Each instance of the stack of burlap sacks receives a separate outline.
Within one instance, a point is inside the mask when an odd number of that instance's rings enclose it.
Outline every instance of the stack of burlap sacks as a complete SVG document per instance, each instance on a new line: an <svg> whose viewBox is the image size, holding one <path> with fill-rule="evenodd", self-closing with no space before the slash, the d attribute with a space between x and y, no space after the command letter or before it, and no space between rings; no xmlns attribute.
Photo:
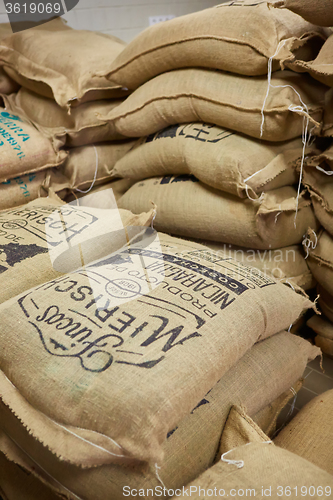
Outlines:
<svg viewBox="0 0 333 500"><path fill-rule="evenodd" d="M306 109L293 90L271 88L264 109L263 133L261 107L266 97L268 59L275 54L273 69L282 61L294 61L294 52L311 61L312 48L325 41L326 32L284 11L265 11L265 2L232 2L189 17L192 32L177 39L188 20L181 18L146 32L141 37L161 35L160 50L143 49L139 38L122 54L131 61L129 69L120 55L113 68L99 77L105 90L109 79L112 92L140 87L121 104L104 99L99 118L109 138L145 137L117 163L114 174L139 180L123 197L120 204L139 215L120 210L127 240L130 226L149 226L154 216L150 199L159 205L154 227L179 235L245 247L263 251L257 261L268 255L274 266L293 251L293 271L277 276L291 282L292 289L258 270L234 260L231 253L162 234L117 250L121 243L94 236L93 224L104 216L84 207L63 206L62 201L40 200L0 214L1 275L6 281L0 307L0 494L7 500L26 498L103 500L137 496L145 498L172 497L178 489L198 479L200 487L238 487L272 488L293 486L307 488L305 498L321 497L319 488L333 488L332 445L323 448L331 436L323 422L332 408L332 394L326 395L324 415L318 413L318 400L277 438L275 446L266 443L274 431L278 413L301 387L304 369L321 351L305 340L285 332L312 303L302 294L293 291L297 284L307 288L311 281L299 247L308 226L318 229L311 205L304 192L297 197L298 168L302 154L299 137L303 130L304 113L314 125L321 120L323 92L327 89L310 78L290 72L273 72L272 85L292 85L300 95ZM56 104L47 93L45 83L31 89L28 75L17 75L12 67L8 73L24 87L5 101L38 129L58 153L67 143L79 155L81 137L101 137L94 126L70 131L36 117L46 109L66 109L75 96L81 103L70 111L87 110L79 118L90 118L84 93L57 94L49 81ZM81 250L86 231L91 255L83 269L56 272L47 250L57 247L64 222L71 234L71 249ZM322 425L315 436L316 454L304 445L304 425L313 411ZM236 41L232 30L247 25ZM24 48L33 49L36 39L31 35L31 45L25 40ZM129 56L127 51L144 52L142 57ZM278 261L264 251L275 249ZM97 173L85 179L87 189ZM266 35L274 32L277 38L270 42ZM305 153L320 153L310 146ZM109 231L119 229L113 220ZM251 446L230 451L249 442ZM235 74L240 67L246 76ZM249 12L256 13L252 24ZM219 36L223 25L226 35Z"/></svg>
<svg viewBox="0 0 333 500"><path fill-rule="evenodd" d="M260 272L193 242L183 241L161 233L145 242L136 242L108 256L113 247L105 246L102 260L77 271L56 274L49 261L48 248L58 248L60 210L63 224L74 232L71 242L71 250L87 235L91 238L92 262L98 256L100 236L93 238L96 213L83 206L73 207L42 199L15 210L3 211L0 217L13 234L17 225L26 239L17 243L11 269L2 272L7 287L16 278L16 288L0 306L1 327L0 332L0 448L1 452L0 487L6 500L22 498L22 489L28 499L43 494L47 499L59 494L63 498L92 500L121 499L133 489L145 498L158 498L165 484L164 497L171 497L176 489L194 480L217 460L231 406L243 406L267 434L274 432L277 415L302 385L301 377L308 362L321 352L307 341L284 330L312 305L306 297ZM127 214L121 215L124 226L149 225L153 216L152 212L132 218ZM319 478L332 487L333 478L322 472ZM292 455L297 472L299 478L299 457ZM149 287L145 287L144 274L149 275ZM143 260L145 272L136 266ZM40 284L48 272L50 281ZM18 268L24 279L17 281ZM77 220L84 219L82 229Z"/></svg>
<svg viewBox="0 0 333 500"><path fill-rule="evenodd" d="M159 230L184 237L212 242L214 249L223 251L278 278L308 289L315 285L304 258L301 243L308 226L318 228L310 198L303 188L298 192L299 172L302 166L302 155L316 154L315 146L307 146L304 151L301 136L315 132L321 119L327 87L309 76L279 69L296 60L313 60L329 34L329 30L311 24L289 10L269 9L266 2L237 1L224 4L147 29L123 50L111 66L109 78L134 92L106 117L121 135L142 138L115 166L113 174L136 182L120 200L120 206L137 213L148 209L152 200L158 207L155 227Z"/></svg>
<svg viewBox="0 0 333 500"><path fill-rule="evenodd" d="M308 325L316 332L316 344L328 355L333 356L333 203L333 146L332 142L333 132L333 90L332 88L325 94L325 110L320 134L324 139L321 148L325 148L324 152L318 155L311 155L307 158L303 181L310 194L315 215L321 227L317 232L314 227L310 227L307 237L304 242L308 265L314 277L318 283L319 307L322 313L321 317L315 316L308 321ZM333 35L331 35L325 43L316 58L311 61L298 60L287 64L290 68L297 72L310 74L314 78L329 87L333 87ZM323 0L314 4L310 1L286 0L273 3L273 6L286 7L321 26L333 26L333 11L331 2Z"/></svg>
<svg viewBox="0 0 333 500"><path fill-rule="evenodd" d="M62 199L72 192L85 192L93 185L98 185L109 180L113 166L132 146L134 142L124 137L115 130L112 124L100 119L98 115L107 113L122 103L128 91L106 79L105 75L111 62L123 50L125 43L114 37L95 32L70 29L60 18L36 28L12 34L8 25L1 25L0 30L1 41L0 54L1 73L0 88L5 107L1 112L2 136L4 140L0 173L0 209L18 206L51 192L57 193ZM1 84L5 78L7 83Z"/></svg>

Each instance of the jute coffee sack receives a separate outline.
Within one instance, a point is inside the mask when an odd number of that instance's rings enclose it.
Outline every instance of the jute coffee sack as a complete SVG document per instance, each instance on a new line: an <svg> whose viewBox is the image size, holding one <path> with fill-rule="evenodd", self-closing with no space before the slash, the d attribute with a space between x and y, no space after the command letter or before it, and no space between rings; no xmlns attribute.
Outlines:
<svg viewBox="0 0 333 500"><path fill-rule="evenodd" d="M321 26L333 26L333 9L332 4L330 0L316 0L316 4L311 0L276 0L272 2L268 2L269 7L270 6L289 9L295 13L301 16L308 21L314 24Z"/></svg>
<svg viewBox="0 0 333 500"><path fill-rule="evenodd" d="M317 57L312 61L306 61L298 60L290 63L286 63L287 67L295 71L304 72L308 72L312 77L321 82L329 86L333 87L333 68L332 70L333 58L332 54L333 48L333 35L331 35L324 44L319 53ZM333 9L331 6L332 10L332 21L333 19Z"/></svg>
<svg viewBox="0 0 333 500"><path fill-rule="evenodd" d="M1 256L0 269L2 285L0 292L0 303L24 291L51 279L61 276L67 271L66 266L73 263L74 269L78 267L77 262L77 252L81 255L82 251L86 250L84 257L86 263L109 253L111 247L118 244L117 238L122 237L121 226L145 226L150 225L154 211L136 217L127 211L117 211L113 218L113 213L105 212L73 205L66 205L58 198L40 198L19 208L4 211L0 213L0 248ZM91 245L91 238L95 237L95 228L100 229L101 224L105 226L105 231L98 235L98 241L95 245ZM102 243L108 243L110 248L101 248ZM61 257L67 261L57 267L57 262L62 262ZM89 252L85 248L85 241L89 248ZM68 243L66 244L66 233L68 238ZM72 248L72 254L67 251ZM109 233L111 241L107 238Z"/></svg>
<svg viewBox="0 0 333 500"><path fill-rule="evenodd" d="M307 263L313 275L319 284L333 296L333 238L330 234L323 230L316 234L311 230L309 230L305 242L305 249L308 254Z"/></svg>
<svg viewBox="0 0 333 500"><path fill-rule="evenodd" d="M202 121L231 129L249 136L275 142L288 140L302 135L304 110L300 110L300 101L295 89L306 106L311 119L320 122L324 101L326 87L314 81L311 77L287 71L274 73L266 102L267 86L267 76L248 77L203 69L181 69L159 75L136 90L119 106L103 117L113 122L118 132L129 137L140 137L155 133L172 124ZM262 113L264 113L265 121L261 138ZM277 86L287 86L284 88L274 88Z"/></svg>
<svg viewBox="0 0 333 500"><path fill-rule="evenodd" d="M48 169L38 172L24 175L11 179L0 184L0 211L26 204L40 197L45 197L48 195L51 185L53 190L61 198L65 197L68 191L69 183L67 179L56 169Z"/></svg>
<svg viewBox="0 0 333 500"><path fill-rule="evenodd" d="M307 165L304 171L302 181L309 191L316 217L324 228L333 236L333 162L333 145L323 153L307 159Z"/></svg>
<svg viewBox="0 0 333 500"><path fill-rule="evenodd" d="M41 481L34 477L32 473L22 470L22 468L6 458L4 454L0 452L0 497L4 500L34 500L38 499L49 500L59 500L59 496L53 492L50 488L46 487Z"/></svg>
<svg viewBox="0 0 333 500"><path fill-rule="evenodd" d="M0 58L7 74L21 85L46 97L53 98L62 108L70 107L74 101L77 104L91 100L119 97L121 87L106 78L111 62L124 48L126 44L117 38L110 35L92 31L67 29L59 31L51 31L41 27L37 30L27 30L16 33L2 40L0 47Z"/></svg>
<svg viewBox="0 0 333 500"><path fill-rule="evenodd" d="M163 131L143 139L116 164L114 171L115 176L139 180L162 175L169 175L192 174L205 184L243 198L247 196L254 198L262 192L297 183L298 177L296 170L297 161L302 157L302 148L301 139L296 139L281 144L260 142L214 125L197 122L191 124L171 126ZM316 154L315 148L308 148L306 154Z"/></svg>
<svg viewBox="0 0 333 500"><path fill-rule="evenodd" d="M3 108L0 108L0 152L1 156L0 171L0 182L6 181L19 175L35 172L51 167L58 166L63 163L67 156L66 151L55 151L50 141L31 125L23 121L21 116L11 114Z"/></svg>
<svg viewBox="0 0 333 500"><path fill-rule="evenodd" d="M10 78L3 69L4 68L0 67L0 94L10 94L19 90L20 86L20 85Z"/></svg>
<svg viewBox="0 0 333 500"><path fill-rule="evenodd" d="M321 394L309 402L292 420L279 434L274 441L277 446L284 448L304 458L324 470L333 475L333 445L331 425L331 418L333 410L333 389Z"/></svg>
<svg viewBox="0 0 333 500"><path fill-rule="evenodd" d="M134 213L139 213L147 209L152 201L158 206L155 224L157 230L186 237L223 242L255 249L274 249L300 243L310 223L317 224L311 207L311 202L301 195L299 201L296 229L294 224L296 212L297 196L296 190L292 187L285 187L265 193L261 200L243 200L200 183L193 177L186 176L162 177L148 179L138 183L131 187L119 201L119 207L129 209Z"/></svg>
<svg viewBox="0 0 333 500"><path fill-rule="evenodd" d="M184 490L178 491L173 499L187 498L191 491L191 498L197 500L205 494L209 497L213 496L215 491L219 496L223 496L231 492L239 497L245 496L246 491L253 496L268 495L272 500L277 500L282 497L284 490L289 491L290 485L303 493L303 498L312 499L322 499L323 491L330 497L333 486L333 479L331 475L307 461L268 442L263 442L260 432L257 439L253 437L253 433L249 433L254 442L245 445L230 451L225 458L203 474L196 480L186 486ZM262 442L258 442L261 436Z"/></svg>
<svg viewBox="0 0 333 500"><path fill-rule="evenodd" d="M169 488L177 488L194 479L212 464L219 446L221 433L228 416L232 404L245 405L249 414L253 415L268 402L272 401L282 391L288 388L289 398L292 394L292 381L302 374L308 361L318 354L319 350L306 341L284 332L260 342L252 347L234 367L230 369L189 415L187 415L169 435L163 446L165 458L159 473L160 478ZM0 384L3 401L0 405L1 425L12 438L34 460L33 465L40 464L50 476L63 485L63 491L69 490L74 493L71 498L82 497L90 500L119 499L123 498L123 486L140 489L155 488L161 484L154 470L123 467L112 465L83 470L65 460L73 461L85 445L48 419L32 408L2 374ZM87 454L91 459L92 449L88 447ZM0 438L0 449L4 450ZM61 453L61 460L55 455Z"/></svg>
<svg viewBox="0 0 333 500"><path fill-rule="evenodd" d="M333 323L323 316L314 316L308 320L307 325L314 330L317 335L315 338L315 343L323 352L333 358Z"/></svg>
<svg viewBox="0 0 333 500"><path fill-rule="evenodd" d="M321 127L320 135L324 136L325 137L333 137L333 89L329 89L327 93L325 95L325 108L324 112L322 128Z"/></svg>
<svg viewBox="0 0 333 500"><path fill-rule="evenodd" d="M101 144L94 146L85 146L72 149L68 151L68 158L60 170L63 175L69 180L69 189L74 190L86 190L93 186L98 185L109 180L113 174L115 164L119 160L133 147L136 141L125 141L121 142L117 142Z"/></svg>
<svg viewBox="0 0 333 500"><path fill-rule="evenodd" d="M279 64L294 57L293 52L313 37L326 38L326 32L306 22L290 11L269 10L265 0L240 0L221 4L211 8L173 19L166 24L162 24L148 28L133 40L112 63L108 77L113 81L131 89L135 89L157 75L175 69L187 67L203 67L254 76L267 74L268 59L273 57L274 69L279 69Z"/></svg>
<svg viewBox="0 0 333 500"><path fill-rule="evenodd" d="M85 103L73 109L70 114L58 106L54 100L46 98L25 89L22 87L18 93L3 97L6 104L6 108L12 112L17 113L33 125L45 136L51 140L56 150L63 146L74 147L106 141L117 140L123 138L115 129L113 124L109 121L99 119L97 115L112 110L119 105L123 101L115 100L102 100Z"/></svg>
<svg viewBox="0 0 333 500"><path fill-rule="evenodd" d="M318 285L317 289L319 296L318 302L319 306L320 309L327 318L333 323L333 296L325 289L322 286Z"/></svg>
<svg viewBox="0 0 333 500"><path fill-rule="evenodd" d="M283 393L271 403L264 408L256 414L253 418L253 420L260 428L265 434L271 437L276 431L277 421L282 411L290 401L294 400L303 385L304 380L305 379L301 378L289 389Z"/></svg>
<svg viewBox="0 0 333 500"><path fill-rule="evenodd" d="M272 250L258 250L240 247L208 241L204 243L210 248L219 254L220 252L249 266L254 267L271 276L277 280L284 283L295 284L305 290L313 288L316 283L308 266L301 245L293 245L288 247Z"/></svg>
<svg viewBox="0 0 333 500"><path fill-rule="evenodd" d="M211 253L206 247L160 234L158 238L143 240L97 263L49 282L1 305L0 316L3 326L0 340L3 347L0 360L0 368L32 406L57 422L85 432L90 441L103 443L102 457L105 463L120 462L133 459L161 464L164 456L162 446L168 434L192 410L227 371L257 342L289 327L311 303L306 297L275 281L259 271L227 258L218 257L213 263ZM61 405L53 405L54 397L61 391ZM24 356L19 366L12 363L14 357ZM48 377L51 372L57 376Z"/></svg>

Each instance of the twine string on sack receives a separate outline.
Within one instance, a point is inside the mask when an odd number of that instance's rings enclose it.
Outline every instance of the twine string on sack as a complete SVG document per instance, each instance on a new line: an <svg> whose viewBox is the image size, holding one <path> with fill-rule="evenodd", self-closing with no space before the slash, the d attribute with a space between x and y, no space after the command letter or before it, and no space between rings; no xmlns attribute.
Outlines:
<svg viewBox="0 0 333 500"><path fill-rule="evenodd" d="M310 253L310 249L313 250L315 250L317 246L318 242L318 238L315 231L311 229L311 231L315 238L315 241L312 241L310 235L305 235L304 239L302 242L303 247L305 247L306 251L305 261L307 259Z"/></svg>
<svg viewBox="0 0 333 500"><path fill-rule="evenodd" d="M88 190L80 190L79 188L75 188L75 190L83 194L86 194L90 192L93 188L96 182L98 169L99 163L98 153L96 148L93 144L94 152L95 150L96 162L95 171L93 180Z"/></svg>
<svg viewBox="0 0 333 500"><path fill-rule="evenodd" d="M224 453L221 457L221 461L230 465L234 465L239 469L243 468L245 464L246 463L242 460L229 460L225 458L226 455L238 449L239 448L234 448ZM273 444L273 441L269 440L270 441L265 441L261 444ZM243 446L248 446L254 443L251 442L246 444Z"/></svg>
<svg viewBox="0 0 333 500"><path fill-rule="evenodd" d="M158 480L165 490L167 490L167 489L162 480L160 476L158 471L161 470L161 466L160 468L156 462L155 467L155 473Z"/></svg>
<svg viewBox="0 0 333 500"><path fill-rule="evenodd" d="M292 85L272 85L271 81L272 77L272 64L273 60L287 40L280 41L274 55L269 58L268 63L268 85L266 94L261 111L262 118L260 130L260 138L262 138L264 130L264 120L265 122L264 110L269 94L271 88L291 88L295 92L299 99L301 105L297 106L289 105L288 109L292 112L303 115L302 143L303 145L300 169L300 174L298 187L296 201L296 206L294 222L294 226L296 230L297 217L299 208L299 200L303 176L303 172L305 155L305 151L312 134L309 134L309 125L310 119L308 107L303 101L299 93Z"/></svg>

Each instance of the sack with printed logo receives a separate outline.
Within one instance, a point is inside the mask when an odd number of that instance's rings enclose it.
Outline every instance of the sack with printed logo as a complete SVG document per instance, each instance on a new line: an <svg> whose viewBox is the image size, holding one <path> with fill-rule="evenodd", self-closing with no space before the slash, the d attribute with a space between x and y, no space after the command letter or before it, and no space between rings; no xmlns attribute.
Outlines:
<svg viewBox="0 0 333 500"><path fill-rule="evenodd" d="M309 45L326 39L325 31L306 22L290 11L269 10L265 0L238 0L229 2L191 14L173 19L166 23L150 27L136 37L111 64L108 76L111 80L131 89L135 89L157 75L175 69L187 67L201 67L212 68L250 76L267 74L269 58L273 57L273 68L278 69L285 60L293 60L298 49L310 41Z"/></svg>
<svg viewBox="0 0 333 500"><path fill-rule="evenodd" d="M195 178L187 176L153 178L137 183L129 189L119 201L119 206L135 213L139 213L147 209L152 201L158 206L157 215L154 223L157 230L191 238L199 238L206 240L218 241L255 249L274 249L301 243L308 226L313 223L317 226L310 201L303 195L299 196L296 229L295 223L297 200L297 193L294 187L285 187L265 193L261 200L243 200L200 183Z"/></svg>
<svg viewBox="0 0 333 500"><path fill-rule="evenodd" d="M120 247L127 242L128 235L124 228L134 226L146 226L150 224L154 215L154 211L136 216L127 211L114 209L109 211L73 205L66 205L59 199L40 198L21 207L0 212L0 270L2 286L0 290L0 303L30 288L39 285L51 279L61 276L70 269L75 269L81 266L83 256L86 263L109 254L112 249ZM55 252L53 256L50 252L53 247ZM100 231L96 236L95 231Z"/></svg>
<svg viewBox="0 0 333 500"><path fill-rule="evenodd" d="M297 139L281 144L260 142L216 126L198 122L189 124L172 126L154 135L144 138L121 159L117 163L113 172L115 176L138 180L164 175L179 175L192 174L202 182L215 188L243 198L247 197L254 198L262 192L297 183L299 177L295 167L302 155L301 140ZM316 149L308 148L307 154L316 154Z"/></svg>
<svg viewBox="0 0 333 500"><path fill-rule="evenodd" d="M284 283L294 284L306 290L315 287L316 282L309 268L301 245L294 245L273 250L258 250L213 242L205 241L204 244L219 254L226 254L230 257L239 261L245 264L256 268L278 280Z"/></svg>
<svg viewBox="0 0 333 500"><path fill-rule="evenodd" d="M164 484L171 488L181 487L195 478L213 463L220 442L220 438L232 404L244 405L251 416L278 396L278 404L274 401L276 412L280 409L282 404L293 395L291 387L299 388L299 382L293 383L303 372L308 362L320 351L302 338L283 332L254 345L221 379L196 407L169 434L163 446L165 457L158 474ZM0 426L20 447L21 451L26 453L32 461L27 469L42 479L46 479L48 484L64 494L71 492L70 498L80 497L89 500L104 500L108 498L119 500L124 496L124 487L154 489L161 485L154 469L150 470L146 467L127 467L111 465L83 469L74 463L80 453L86 447L88 459L91 446L77 439L33 408L28 403L2 375L0 379L0 385L3 401L0 405ZM0 429L0 450L8 453L15 462L14 444L9 442L9 451ZM275 424L272 412L266 419L268 426ZM159 495L150 495L155 499Z"/></svg>
<svg viewBox="0 0 333 500"><path fill-rule="evenodd" d="M308 238L310 238L310 244L304 247L308 254L307 263L313 275L318 283L331 295L333 295L333 238L330 234L323 230L317 235L310 229L308 233Z"/></svg>
<svg viewBox="0 0 333 500"><path fill-rule="evenodd" d="M155 133L172 124L197 122L199 117L201 121L230 129L255 138L270 141L285 141L302 135L305 114L316 123L321 120L326 87L307 76L288 71L273 73L272 80L267 99L267 76L247 77L224 72L193 68L177 70L160 75L141 86L122 103L109 113L102 114L101 119L111 121L118 132L128 137L140 137Z"/></svg>
<svg viewBox="0 0 333 500"><path fill-rule="evenodd" d="M121 96L123 93L120 85L114 83L106 78L112 60L119 55L127 44L114 36L92 31L67 29L49 31L44 25L37 29L20 31L2 40L0 48L0 56L1 62L7 74L19 84L43 96L53 99L63 108L69 108L73 105L93 100L108 99Z"/></svg>
<svg viewBox="0 0 333 500"><path fill-rule="evenodd" d="M43 135L51 140L53 145L56 150L63 146L74 147L114 140L118 140L122 138L120 134L116 132L114 126L111 122L99 119L98 114L107 112L112 110L119 105L122 101L116 100L102 100L85 103L73 109L70 115L53 100L36 94L23 88L16 94L8 96L3 96L7 109L13 113L17 113L39 130Z"/></svg>
<svg viewBox="0 0 333 500"><path fill-rule="evenodd" d="M315 4L312 0L276 0L272 2L269 2L268 5L270 6L288 9L302 17L308 21L314 24L321 26L333 26L333 8L331 0L316 0Z"/></svg>
<svg viewBox="0 0 333 500"><path fill-rule="evenodd" d="M17 176L34 172L61 165L67 157L67 153L63 151L56 152L53 148L51 142L32 126L22 120L21 116L13 115L4 109L0 107L0 153L1 157L0 164L0 182L6 181Z"/></svg>
<svg viewBox="0 0 333 500"><path fill-rule="evenodd" d="M0 211L23 205L40 197L47 197L51 186L53 191L61 198L65 197L68 191L69 184L68 179L61 174L57 169L48 169L38 172L19 176L0 183Z"/></svg>
<svg viewBox="0 0 333 500"><path fill-rule="evenodd" d="M311 156L306 160L307 165L303 173L303 177L302 181L309 191L316 217L324 228L332 235L333 235L333 166L333 147L331 146L326 151L319 155Z"/></svg>
<svg viewBox="0 0 333 500"><path fill-rule="evenodd" d="M91 448L91 465L142 461L160 465L163 460L163 444L167 436L221 378L254 344L290 326L311 303L304 295L239 262L214 256L206 247L154 233L150 228L146 237L99 261L28 291L0 305L1 342L0 368L32 406L72 432L97 445ZM53 405L54 397L61 392L61 405ZM13 357L22 359L14 368ZM58 243L56 230L51 244Z"/></svg>
<svg viewBox="0 0 333 500"><path fill-rule="evenodd" d="M219 461L194 481L186 485L184 489L174 492L173 500L190 497L195 500L212 496L234 496L238 498L245 496L259 496L263 498L267 496L275 500L281 497L287 497L290 491L301 491L305 498L320 498L323 492L330 497L333 486L333 479L332 475L293 453L274 445L242 408L235 406L231 411L227 422L229 438L222 450L226 450Z"/></svg>
<svg viewBox="0 0 333 500"><path fill-rule="evenodd" d="M68 151L68 157L65 163L60 170L63 175L68 179L69 189L74 190L87 190L92 186L97 186L109 180L114 174L114 166L134 145L136 141L125 141L119 142L100 144L94 146L85 146L72 149Z"/></svg>
<svg viewBox="0 0 333 500"><path fill-rule="evenodd" d="M315 342L317 346L321 349L323 353L333 358L333 323L326 318L322 315L323 316L314 316L308 320L307 325L309 327L316 333Z"/></svg>
<svg viewBox="0 0 333 500"><path fill-rule="evenodd" d="M333 410L333 390L329 390L313 399L305 406L301 410L283 430L279 434L274 441L276 445L300 456L324 470L333 475L333 443L331 431L331 418Z"/></svg>

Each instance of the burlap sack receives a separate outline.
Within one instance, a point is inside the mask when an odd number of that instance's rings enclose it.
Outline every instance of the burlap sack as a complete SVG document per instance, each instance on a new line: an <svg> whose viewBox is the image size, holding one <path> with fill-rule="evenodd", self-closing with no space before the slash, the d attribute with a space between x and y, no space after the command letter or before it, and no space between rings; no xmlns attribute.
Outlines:
<svg viewBox="0 0 333 500"><path fill-rule="evenodd" d="M324 137L333 137L333 89L330 89L325 95L325 108L324 112L322 128L320 132Z"/></svg>
<svg viewBox="0 0 333 500"><path fill-rule="evenodd" d="M271 437L276 431L277 421L279 417L281 412L291 400L293 400L303 385L304 379L300 379L294 386L283 393L271 403L257 413L253 418L253 420L267 436Z"/></svg>
<svg viewBox="0 0 333 500"><path fill-rule="evenodd" d="M314 316L308 320L307 325L315 331L317 335L315 338L315 342L318 347L326 354L331 357L333 357L333 324L324 317L322 316Z"/></svg>
<svg viewBox="0 0 333 500"><path fill-rule="evenodd" d="M64 161L67 156L66 152L62 151L55 152L50 141L32 126L22 120L21 116L14 115L0 107L0 150L1 154L0 175L0 182L2 182L20 175L43 170L49 167L59 166Z"/></svg>
<svg viewBox="0 0 333 500"><path fill-rule="evenodd" d="M113 174L116 162L122 158L134 145L136 141L124 141L122 142L107 143L94 146L86 146L72 149L68 151L68 158L60 170L63 175L69 180L69 189L74 190L87 190L92 186L97 186L109 180Z"/></svg>
<svg viewBox="0 0 333 500"><path fill-rule="evenodd" d="M59 31L49 31L46 24L45 29L27 30L16 33L2 40L0 47L0 58L7 74L19 84L46 97L53 98L62 107L69 108L73 103L77 104L93 100L117 97L121 94L121 87L106 78L111 62L124 48L126 44L116 37L98 32L67 29Z"/></svg>
<svg viewBox="0 0 333 500"><path fill-rule="evenodd" d="M172 124L201 121L218 125L257 138L261 136L262 110L267 92L267 77L247 77L203 69L182 69L159 75L139 88L119 106L103 117L113 122L118 132L129 137L140 137L155 133ZM283 141L295 138L302 134L304 113L299 110L300 101L295 89L308 109L309 113L314 120L320 121L326 87L310 78L289 71L273 73L272 84L264 109L265 122L261 139L269 141ZM275 86L287 86L282 89Z"/></svg>
<svg viewBox="0 0 333 500"><path fill-rule="evenodd" d="M53 190L61 198L65 197L68 191L69 181L56 169L47 169L39 172L28 174L11 179L0 184L0 211L23 205L40 197L45 197L48 195L51 185Z"/></svg>
<svg viewBox="0 0 333 500"><path fill-rule="evenodd" d="M230 369L189 415L184 418L176 429L170 433L164 445L165 457L159 476L168 487L177 488L194 479L208 467L212 465L219 444L221 432L232 404L245 404L250 415L292 384L291 380L302 374L308 361L318 354L318 350L306 341L286 333L280 333L255 345L234 367ZM77 496L91 500L104 500L108 498L119 500L123 497L123 487L129 485L133 488L154 488L160 484L155 471L132 469L111 465L83 470L55 456L55 447L65 449L64 442L68 442L72 436L68 434L60 438L61 430L31 407L2 375L0 379L1 393L6 403L12 407L12 413L4 404L0 404L0 424L20 446L34 460L34 470L40 478L44 476L35 464L41 465L48 474L48 483L52 483L50 476L61 483L63 492L70 490L72 494L70 498ZM66 448L67 456L70 452L73 456L85 444L77 442ZM50 445L50 438L56 431L58 438ZM4 449L4 444L0 436L0 449Z"/></svg>
<svg viewBox="0 0 333 500"><path fill-rule="evenodd" d="M290 498L298 498L293 494L296 490L303 492L302 497L308 499L320 499L325 494L330 497L333 485L333 479L331 475L300 457L278 447L268 443L254 441L229 452L225 458L225 462L220 461L196 480L177 492L175 498L186 498L191 495L192 500L202 499L204 495L213 496L215 490L218 496L233 496L237 498L248 496L256 496L260 498L268 497L274 500L288 496L291 491Z"/></svg>
<svg viewBox="0 0 333 500"><path fill-rule="evenodd" d="M333 236L333 162L333 147L331 146L323 153L307 159L308 166L305 168L303 176L303 183L307 188L310 193L315 214L323 227Z"/></svg>
<svg viewBox="0 0 333 500"><path fill-rule="evenodd" d="M28 472L22 468L6 458L4 454L0 453L0 498L3 500L58 500L60 497L47 487L40 481L34 477L32 473Z"/></svg>
<svg viewBox="0 0 333 500"><path fill-rule="evenodd" d="M254 343L290 326L311 303L307 298L254 269L248 268L235 261L220 258L211 263L211 253L203 246L178 240L161 234L148 245L144 241L86 268L52 281L1 305L0 316L2 322L0 367L31 405L55 421L85 434L85 438L102 446L101 457L105 463L135 459L154 463L163 461L163 444L167 435ZM22 363L14 367L11 357L22 355ZM57 406L52 403L60 390L63 404ZM58 376L49 377L51 371Z"/></svg>
<svg viewBox="0 0 333 500"><path fill-rule="evenodd" d="M296 205L296 190L292 187L285 187L265 193L261 201L242 200L227 193L222 192L200 183L194 178L186 176L147 179L132 186L119 201L119 206L135 213L139 213L148 208L152 200L157 206L157 216L154 223L157 230L191 238L200 238L206 240L218 241L255 249L274 249L300 243L310 223L316 224L310 201L301 196L299 202L296 229L294 225Z"/></svg>
<svg viewBox="0 0 333 500"><path fill-rule="evenodd" d="M307 259L307 263L313 275L319 284L333 296L333 237L325 231L320 231L316 236L311 229L308 234L308 238L311 238L311 243L308 248L309 255Z"/></svg>
<svg viewBox="0 0 333 500"><path fill-rule="evenodd" d="M331 0L316 0L315 4L312 0L276 0L272 2L268 2L269 7L270 6L289 9L295 13L301 16L308 21L317 25L322 26L333 26L333 8Z"/></svg>
<svg viewBox="0 0 333 500"><path fill-rule="evenodd" d="M333 389L318 396L309 402L292 420L285 429L283 429L275 439L275 444L292 452L304 458L324 470L333 475L333 444L331 427L333 407Z"/></svg>
<svg viewBox="0 0 333 500"><path fill-rule="evenodd" d="M302 154L301 139L296 139L289 142L280 144L259 142L225 129L212 125L197 122L192 124L172 126L154 135L143 139L117 163L114 169L114 176L139 180L162 175L171 175L192 174L205 184L243 198L247 196L254 198L262 192L298 183L298 175L295 167ZM316 154L315 149L309 148L306 155Z"/></svg>
<svg viewBox="0 0 333 500"><path fill-rule="evenodd" d="M318 303L323 314L333 323L333 296L327 292L324 288L319 285L318 285L317 289L319 296Z"/></svg>
<svg viewBox="0 0 333 500"><path fill-rule="evenodd" d="M316 283L308 266L303 253L301 245L295 245L288 247L272 250L271 249L262 251L207 241L203 243L219 254L219 252L226 254L232 258L237 260L246 265L254 267L269 275L283 283L295 284L305 290L315 287Z"/></svg>
<svg viewBox="0 0 333 500"><path fill-rule="evenodd" d="M2 67L0 67L0 94L5 94L7 95L18 91L20 87L20 85L18 84L8 76Z"/></svg>
<svg viewBox="0 0 333 500"><path fill-rule="evenodd" d="M308 23L289 11L268 10L265 0L239 0L223 3L213 8L207 9L174 19L165 24L161 24L148 28L133 40L112 63L108 77L123 86L134 89L159 74L175 69L190 67L201 67L212 68L245 75L267 75L268 59L274 56L274 69L278 69L280 63L294 58L293 52L313 37L327 38L325 32Z"/></svg>
<svg viewBox="0 0 333 500"><path fill-rule="evenodd" d="M300 60L294 61L290 63L286 62L286 66L295 71L300 72L308 72L312 77L328 86L333 86L333 72L332 68L333 60L332 52L333 48L333 35L331 35L325 43L316 58L312 61L304 61ZM332 8L332 21L333 19L333 6Z"/></svg>
<svg viewBox="0 0 333 500"><path fill-rule="evenodd" d="M0 212L0 271L2 285L0 291L0 303L26 290L62 275L67 271L57 270L51 260L48 245L48 239L57 248L65 237L65 232L47 233L45 224L49 221L54 222L54 228L63 227L54 217L58 209L64 204L58 199L41 198L19 208ZM103 216L108 215L103 212L98 216L93 210L67 205L62 210L62 217L67 216L67 227L71 218L73 219L68 235L72 250L78 250L76 242L80 237L81 251L84 238L88 238L88 244L93 236L94 228L100 226ZM144 214L140 216L134 216L126 211L120 211L120 220L124 226L145 226L150 224L154 213ZM87 259L86 253L86 263L99 257L110 254L110 248L104 248L97 244L90 246L94 255ZM115 246L117 234L112 233L112 224L109 228ZM104 236L107 240L107 234L98 236L100 242L105 244ZM71 256L65 253L66 245L63 256L67 258L69 265ZM109 220L105 219L105 224L107 232Z"/></svg>
<svg viewBox="0 0 333 500"><path fill-rule="evenodd" d="M74 147L106 141L118 140L123 137L116 131L112 122L99 119L98 114L113 110L123 101L117 100L102 100L85 103L73 109L70 115L58 106L55 101L38 95L22 87L17 94L13 94L9 96L3 96L7 109L14 113L17 113L37 128L41 133L52 141L53 145L56 150L63 146Z"/></svg>

